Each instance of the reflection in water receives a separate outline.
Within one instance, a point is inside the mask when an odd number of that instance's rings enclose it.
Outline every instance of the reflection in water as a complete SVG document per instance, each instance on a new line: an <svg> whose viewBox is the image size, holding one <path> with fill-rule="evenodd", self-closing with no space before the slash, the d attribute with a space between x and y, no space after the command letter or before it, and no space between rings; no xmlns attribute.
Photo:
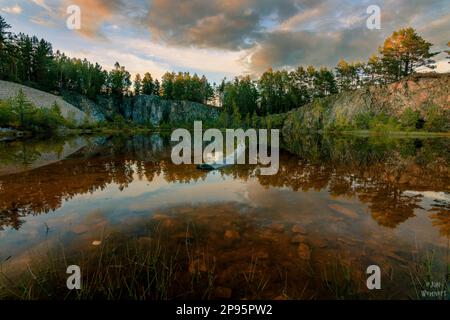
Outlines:
<svg viewBox="0 0 450 320"><path fill-rule="evenodd" d="M440 231L441 236L445 237L450 238L450 201L436 200L434 205L433 203L433 209L431 209L432 214L431 217L434 226L438 227Z"/></svg>
<svg viewBox="0 0 450 320"><path fill-rule="evenodd" d="M340 261L339 268L361 266L354 270L355 279L364 279L366 265L377 264L389 270L404 271L424 250L436 250L438 268L446 270L450 227L450 139L396 139L305 137L280 152L280 171L274 176L257 176L255 166L233 166L214 172L198 171L194 165L175 166L170 159L169 138L154 134L150 136L80 138L43 144L16 143L2 145L0 156L0 261L9 256L22 257L27 251L52 238L74 247L84 247L107 229L141 239L149 221L165 221L166 244L186 236L185 229L191 225L200 230L195 238L203 247L201 255L216 257L217 285L227 292L232 286L234 298L255 297L273 298L281 295L279 287L287 282L287 273L292 281L285 289L289 297L301 298L330 297L327 273L336 273L336 266L325 272L320 266L329 266L330 261ZM234 276L246 268L257 256L264 271L267 294L242 292L236 289L242 279ZM386 295L409 296L411 280L406 278L397 278L400 283L387 285L392 292ZM202 260L197 251L196 261Z"/></svg>

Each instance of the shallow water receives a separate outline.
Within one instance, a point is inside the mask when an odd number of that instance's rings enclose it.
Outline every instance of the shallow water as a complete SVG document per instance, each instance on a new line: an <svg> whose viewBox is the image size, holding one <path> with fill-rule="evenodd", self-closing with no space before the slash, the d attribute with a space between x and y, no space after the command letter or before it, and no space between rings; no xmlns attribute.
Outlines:
<svg viewBox="0 0 450 320"><path fill-rule="evenodd" d="M422 291L434 291L426 284L434 282L447 286L449 267L450 207L450 138L402 139L355 137L340 138L324 137L306 137L280 151L280 172L273 176L257 176L255 166L232 166L219 171L200 171L193 165L174 166L170 159L171 146L168 137L155 134L147 136L77 137L60 141L0 143L0 260L6 273L23 269L36 255L53 246L63 246L68 250L93 250L93 241L106 241L111 233L143 241L147 239L149 225L157 223L166 237L165 242L176 244L191 239L203 248L194 258L201 273L211 269L204 260L214 260L215 286L219 287L216 297L244 298L248 297L305 299L318 298L426 298ZM369 291L366 286L366 268L371 265L379 265L382 273L382 290ZM248 269L260 277L256 295L251 295L241 288L249 284ZM190 264L184 272L193 272Z"/></svg>

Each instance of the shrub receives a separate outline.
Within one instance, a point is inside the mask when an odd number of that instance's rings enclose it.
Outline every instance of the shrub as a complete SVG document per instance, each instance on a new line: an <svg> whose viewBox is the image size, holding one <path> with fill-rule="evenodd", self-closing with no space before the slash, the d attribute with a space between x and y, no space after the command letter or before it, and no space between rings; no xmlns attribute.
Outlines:
<svg viewBox="0 0 450 320"><path fill-rule="evenodd" d="M420 119L420 113L419 111L415 111L411 108L409 107L404 111L400 117L400 123L402 128L408 130L413 130L418 129L418 127Z"/></svg>
<svg viewBox="0 0 450 320"><path fill-rule="evenodd" d="M61 113L60 107L56 103L49 109L45 108L35 109L30 118L30 125L34 130L38 131L42 131L44 130L49 131L53 131L57 129L62 126L65 126L66 122L64 118Z"/></svg>
<svg viewBox="0 0 450 320"><path fill-rule="evenodd" d="M394 118L387 115L387 114L383 112L374 116L369 122L370 129L379 132L385 132L399 130L399 124L398 120Z"/></svg>
<svg viewBox="0 0 450 320"><path fill-rule="evenodd" d="M126 126L126 121L122 115L116 114L114 117L113 122L113 126L117 128L122 129Z"/></svg>
<svg viewBox="0 0 450 320"><path fill-rule="evenodd" d="M371 120L374 116L373 113L369 112L363 112L365 113L361 113L357 114L354 120L354 125L355 125L357 129L363 130L367 130L370 129L370 124Z"/></svg>
<svg viewBox="0 0 450 320"><path fill-rule="evenodd" d="M448 111L440 109L438 106L432 105L426 109L425 114L425 121L424 128L428 131L436 131L434 132L443 131L448 131L450 124L450 116Z"/></svg>
<svg viewBox="0 0 450 320"><path fill-rule="evenodd" d="M17 96L10 100L6 101L0 102L0 125L3 126L13 127L24 130L28 130L37 132L48 131L53 131L62 126L68 126L69 123L62 115L60 107L55 102L51 108L38 108L33 104L27 100L25 95L21 89Z"/></svg>
<svg viewBox="0 0 450 320"><path fill-rule="evenodd" d="M15 119L14 114L12 110L12 106L10 101L0 101L0 126L4 126L7 127L12 126L15 121Z"/></svg>

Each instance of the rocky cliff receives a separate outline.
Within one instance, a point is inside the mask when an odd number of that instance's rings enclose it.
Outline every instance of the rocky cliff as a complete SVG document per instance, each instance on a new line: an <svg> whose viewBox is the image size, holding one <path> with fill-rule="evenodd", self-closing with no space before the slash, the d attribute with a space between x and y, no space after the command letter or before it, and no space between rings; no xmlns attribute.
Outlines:
<svg viewBox="0 0 450 320"><path fill-rule="evenodd" d="M51 108L54 103L57 103L61 110L62 115L66 118L70 118L80 124L86 121L91 121L89 115L82 111L77 107L66 101L61 97L39 90L19 84L0 80L0 100L5 100L13 98L19 93L19 89L23 91L29 101L39 108Z"/></svg>
<svg viewBox="0 0 450 320"><path fill-rule="evenodd" d="M140 95L142 96L128 98L124 100L121 110L127 120L131 120L138 124L150 124L154 126L160 125L162 123L166 123L174 125L183 124L192 124L195 120L207 122L210 121L215 120L219 117L220 109L218 108L198 103L186 101L179 101L165 100L156 96Z"/></svg>
<svg viewBox="0 0 450 320"><path fill-rule="evenodd" d="M398 82L387 85L375 85L348 92L344 92L337 95L314 101L313 103L291 111L286 116L283 126L283 135L288 137L291 132L303 129L312 130L328 128L338 125L350 125L354 123L358 115L367 114L377 115L383 113L390 117L397 119L409 108L420 113L420 117L426 122L428 116L427 111L431 107L437 108L447 119L450 128L450 74L415 74Z"/></svg>
<svg viewBox="0 0 450 320"><path fill-rule="evenodd" d="M125 97L122 102L115 102L112 97L104 95L98 96L95 103L84 96L73 92L63 92L62 94L65 100L69 102L98 121L109 120L114 121L115 116L119 114L123 115L125 119L141 125L147 125L158 126L164 123L172 125L191 124L196 120L207 122L218 118L221 110L215 107L193 102L183 101L165 100L159 97L151 95L142 95L135 97Z"/></svg>
<svg viewBox="0 0 450 320"><path fill-rule="evenodd" d="M72 91L63 90L61 93L62 98L66 101L82 111L88 115L96 121L106 121L105 111L101 110L103 109L99 104L94 102L83 95Z"/></svg>

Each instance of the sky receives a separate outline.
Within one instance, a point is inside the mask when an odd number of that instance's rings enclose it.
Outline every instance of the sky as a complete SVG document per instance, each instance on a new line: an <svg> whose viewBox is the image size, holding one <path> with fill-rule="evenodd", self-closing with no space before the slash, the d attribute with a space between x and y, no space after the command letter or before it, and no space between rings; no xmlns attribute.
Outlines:
<svg viewBox="0 0 450 320"><path fill-rule="evenodd" d="M275 69L285 68L289 69L302 65L308 65L334 67L341 57L351 61L366 61L392 32L403 27L412 27L428 41L434 44L433 51L443 51L450 40L450 0L233 0L27 0L0 0L0 13L13 27L13 32L22 32L43 38L52 43L54 50L60 50L73 57L86 58L91 61L100 63L108 71L117 61L133 74L149 72L155 77L160 77L167 71L188 71L192 73L205 74L211 81L218 82L225 77L230 80L235 76L247 74L257 76L271 67ZM70 15L66 9L74 4L80 8L81 24L78 30L68 29L66 22ZM370 5L377 5L381 10L381 29L369 29L366 22L372 14L366 11ZM441 55L437 56L439 72L450 72L450 64Z"/></svg>

